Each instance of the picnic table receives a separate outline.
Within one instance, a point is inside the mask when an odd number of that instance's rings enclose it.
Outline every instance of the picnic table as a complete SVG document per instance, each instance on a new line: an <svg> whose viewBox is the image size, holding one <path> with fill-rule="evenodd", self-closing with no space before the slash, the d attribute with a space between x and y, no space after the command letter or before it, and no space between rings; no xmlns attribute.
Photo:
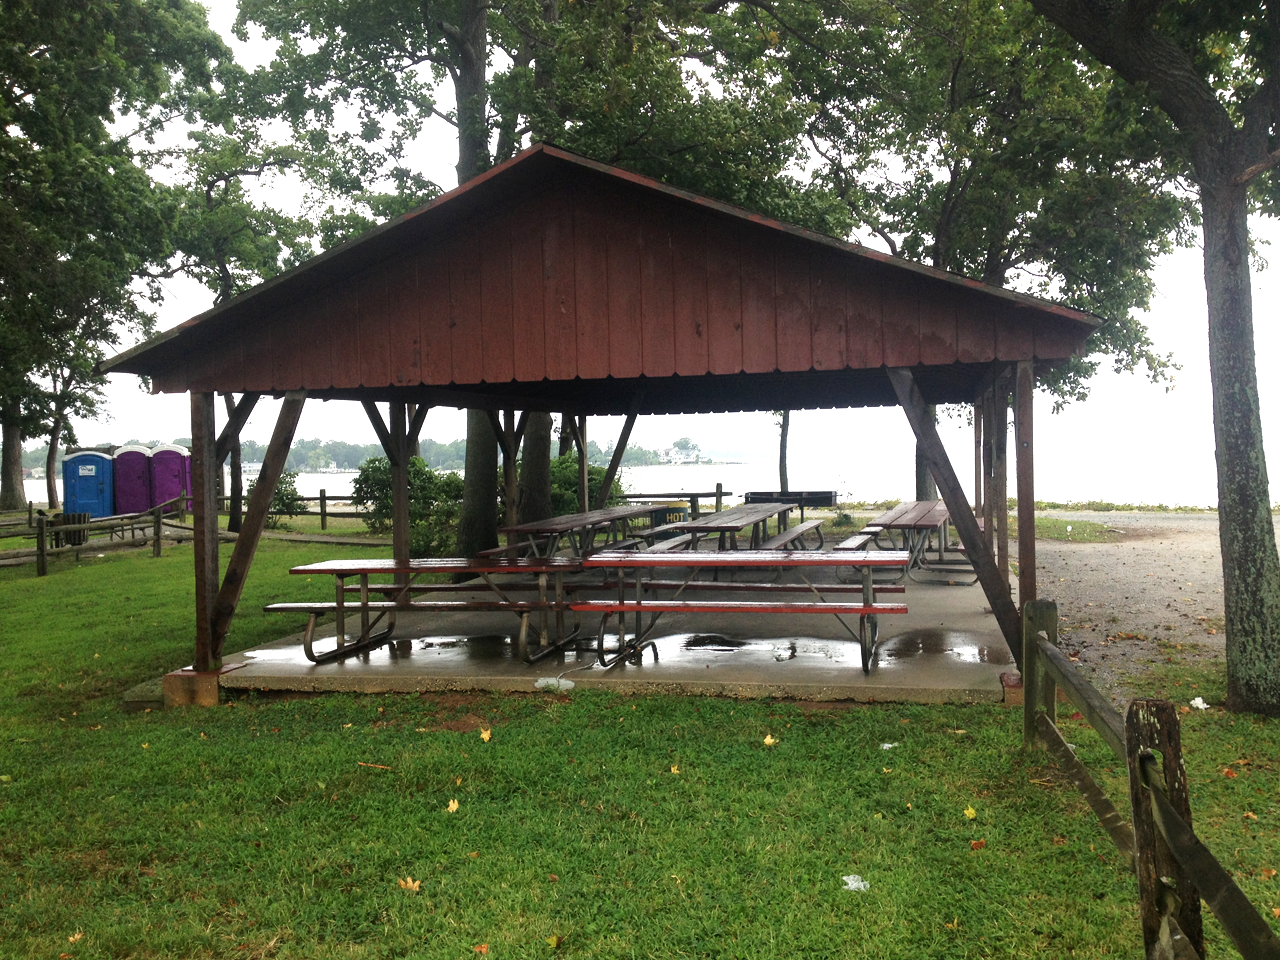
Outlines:
<svg viewBox="0 0 1280 960"><path fill-rule="evenodd" d="M631 539L630 521L641 516L648 516L653 508L648 505L628 504L529 522L501 529L525 540L522 546L536 557L553 557L566 539L574 557L584 557L593 551L598 534L605 532L604 548L616 547L630 540L633 546L641 541ZM506 552L509 548L500 548L490 553Z"/></svg>
<svg viewBox="0 0 1280 960"><path fill-rule="evenodd" d="M573 631L565 634L564 614L570 610L563 576L581 571L581 562L572 558L526 558L482 557L478 558L427 558L411 560L406 566L393 560L332 560L292 567L291 575L332 575L336 582L334 601L275 603L263 607L268 612L306 612L309 616L303 639L304 653L312 663L326 663L373 650L391 640L397 611L414 610L443 613L509 611L522 618L518 641L521 657L530 663L550 655L577 638L581 620L576 615ZM482 600L415 600L413 596L461 590L474 591L475 586L464 584L416 584L416 580L425 573L472 574L482 579L492 598ZM334 648L318 654L312 648L317 617L331 613L336 619ZM539 614L539 649L535 652L528 650L529 614ZM346 615L357 611L360 617L360 633L351 638L346 633ZM494 576L515 574L533 578L521 583L497 582ZM536 600L514 600L509 594L535 588ZM401 581L370 583L370 576L396 577ZM549 633L550 615L555 614L555 637ZM382 631L374 632L384 617L387 622ZM348 594L356 594L354 602L348 602ZM345 582L358 577L358 585Z"/></svg>
<svg viewBox="0 0 1280 960"><path fill-rule="evenodd" d="M737 505L723 511L707 514L697 519L671 523L649 531L650 539L659 532L676 531L685 536L676 538L676 542L662 541L652 544L655 548L662 546L664 552L678 546L687 546L692 551L697 551L701 537L719 535L718 549L725 550L727 538L729 550L738 550L738 533L750 526L750 549L760 549L766 541L766 523L771 518L777 515L781 532L787 530L789 513L796 505L788 503L769 502Z"/></svg>
<svg viewBox="0 0 1280 960"><path fill-rule="evenodd" d="M905 568L911 558L906 551L875 550L855 555L816 551L779 552L756 550L687 553L660 553L625 551L604 551L582 560L583 568L618 571L618 596L616 600L574 600L569 606L578 613L600 613L602 618L597 639L598 663L607 669L626 659L638 662L647 646L657 659L657 646L649 637L662 613L831 613L861 646L863 672L869 673L878 637L878 615L907 613L907 605L877 602L876 591L887 589L871 579L874 568L894 567ZM800 602L768 600L679 600L700 569L754 570L779 567L795 570L817 600ZM814 585L804 574L804 568L822 568L855 565L862 569L862 594L860 602L849 603L826 599L822 592L824 585ZM645 592L655 592L654 572L689 567L687 579L667 598L645 598ZM612 656L604 647L609 621L616 616L618 621L618 641ZM623 571L635 570L634 599L626 599L627 581ZM634 614L634 631L629 638L626 631L626 615ZM856 632L843 618L856 615L860 619ZM765 591L776 589L776 584L758 584ZM645 612L651 615L647 627L642 623ZM649 571L648 581L639 573Z"/></svg>
<svg viewBox="0 0 1280 960"><path fill-rule="evenodd" d="M915 574L917 570L938 572L954 561L947 561L949 513L943 500L905 501L874 518L857 534L835 547L836 552L862 551L871 542L879 543L881 537L886 537L894 550L900 547L910 554L910 562L904 571L905 575L918 582L939 582L936 578L922 579ZM929 559L929 548L936 543L936 559ZM895 531L900 537L895 539Z"/></svg>

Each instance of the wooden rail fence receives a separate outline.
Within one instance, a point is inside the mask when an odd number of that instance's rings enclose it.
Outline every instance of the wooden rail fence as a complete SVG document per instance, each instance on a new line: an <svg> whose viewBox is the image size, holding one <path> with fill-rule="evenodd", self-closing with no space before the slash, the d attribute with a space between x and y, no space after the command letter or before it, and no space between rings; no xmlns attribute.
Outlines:
<svg viewBox="0 0 1280 960"><path fill-rule="evenodd" d="M1216 858L1193 833L1186 771L1182 761L1179 718L1176 706L1167 700L1141 699L1131 701L1124 719L1075 668L1057 646L1058 607L1052 601L1027 601L1023 609L1024 746L1045 746L1080 790L1105 829L1137 873L1145 952L1149 960L1200 960L1205 955L1200 903L1203 899L1245 960L1280 960L1280 940ZM1133 827L1128 825L1064 739L1056 724L1057 691L1060 687L1128 769Z"/></svg>

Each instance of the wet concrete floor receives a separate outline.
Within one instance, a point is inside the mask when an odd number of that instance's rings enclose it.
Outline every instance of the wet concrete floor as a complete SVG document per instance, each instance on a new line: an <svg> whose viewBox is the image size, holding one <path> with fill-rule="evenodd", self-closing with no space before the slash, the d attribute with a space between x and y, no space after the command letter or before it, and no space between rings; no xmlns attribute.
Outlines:
<svg viewBox="0 0 1280 960"><path fill-rule="evenodd" d="M598 618L584 619L581 645L529 666L518 658L514 637L520 621L510 613L450 614L401 612L392 641L378 650L317 666L304 658L300 634L227 658L227 665L243 664L220 678L223 688L240 689L371 692L478 689L531 691L557 677L579 686L629 693L657 692L748 697L770 696L812 700L902 701L930 703L1002 700L1001 673L1012 669L1012 659L979 587L909 584L904 598L910 613L880 617L880 640L870 674L862 673L860 647L833 616L790 614L664 614L655 631L657 654L647 649L641 663L624 662L606 670L596 660ZM332 647L333 626L318 628L317 651ZM699 599L744 599L744 595L699 590ZM470 595L453 593L449 599L466 599Z"/></svg>

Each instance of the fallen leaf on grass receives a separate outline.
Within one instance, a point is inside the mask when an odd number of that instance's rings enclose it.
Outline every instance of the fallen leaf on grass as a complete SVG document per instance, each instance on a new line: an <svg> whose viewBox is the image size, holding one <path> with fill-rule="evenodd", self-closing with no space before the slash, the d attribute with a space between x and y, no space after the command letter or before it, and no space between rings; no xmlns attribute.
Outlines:
<svg viewBox="0 0 1280 960"><path fill-rule="evenodd" d="M1242 815L1246 818L1257 821L1258 817L1254 812L1250 811L1247 811Z"/></svg>
<svg viewBox="0 0 1280 960"><path fill-rule="evenodd" d="M149 747L149 743L145 743L141 745L143 749L148 749Z"/></svg>
<svg viewBox="0 0 1280 960"><path fill-rule="evenodd" d="M1074 720L1083 720L1083 715L1080 711L1076 711L1070 715L1069 719Z"/></svg>
<svg viewBox="0 0 1280 960"><path fill-rule="evenodd" d="M558 882L559 878L556 874L549 874L548 877L550 882Z"/></svg>
<svg viewBox="0 0 1280 960"><path fill-rule="evenodd" d="M958 917L955 917L951 923L944 924L945 928L948 929L954 930L958 929Z"/></svg>
<svg viewBox="0 0 1280 960"><path fill-rule="evenodd" d="M455 780L456 785L461 785L462 781L462 777L456 777Z"/></svg>
<svg viewBox="0 0 1280 960"><path fill-rule="evenodd" d="M1067 839L1062 836L1055 836L1052 841L1052 845L1064 845L1067 843Z"/></svg>
<svg viewBox="0 0 1280 960"><path fill-rule="evenodd" d="M59 960L70 960L74 956L69 953L60 953L59 956Z"/></svg>
<svg viewBox="0 0 1280 960"><path fill-rule="evenodd" d="M1263 880L1270 880L1277 876L1277 870L1269 868L1264 868L1261 872Z"/></svg>
<svg viewBox="0 0 1280 960"><path fill-rule="evenodd" d="M468 857L473 858L478 858L479 854L478 850L467 854Z"/></svg>
<svg viewBox="0 0 1280 960"><path fill-rule="evenodd" d="M545 938L549 946L553 949L558 949L563 943L566 937L558 935Z"/></svg>
<svg viewBox="0 0 1280 960"><path fill-rule="evenodd" d="M977 815L976 811L971 805L964 810L964 816L971 820L975 819Z"/></svg>
<svg viewBox="0 0 1280 960"><path fill-rule="evenodd" d="M415 880L411 877L407 877L403 879L397 878L397 882L400 888L415 893L420 891L421 880Z"/></svg>
<svg viewBox="0 0 1280 960"><path fill-rule="evenodd" d="M767 734L763 741L766 746L772 746L779 742L776 738L773 738L771 734Z"/></svg>
<svg viewBox="0 0 1280 960"><path fill-rule="evenodd" d="M678 765L672 765L670 769L672 774L679 774L680 772Z"/></svg>
<svg viewBox="0 0 1280 960"><path fill-rule="evenodd" d="M350 728L354 725L351 723L347 723L342 725L342 729L346 729Z"/></svg>
<svg viewBox="0 0 1280 960"><path fill-rule="evenodd" d="M74 934L69 936L68 937L68 941L73 944L79 941L84 936L83 932L79 931Z"/></svg>
<svg viewBox="0 0 1280 960"><path fill-rule="evenodd" d="M1234 770L1229 767L1223 768L1222 774L1224 777L1231 778L1237 778L1238 774Z"/></svg>
<svg viewBox="0 0 1280 960"><path fill-rule="evenodd" d="M489 947L487 943L481 944L474 947L473 951L479 954L487 955L489 951Z"/></svg>
<svg viewBox="0 0 1280 960"><path fill-rule="evenodd" d="M491 728L480 728L480 736L483 742L490 742L492 734Z"/></svg>
<svg viewBox="0 0 1280 960"><path fill-rule="evenodd" d="M1190 707L1184 705L1180 707L1180 713L1185 714L1190 713Z"/></svg>
<svg viewBox="0 0 1280 960"><path fill-rule="evenodd" d="M1280 918L1280 907L1276 907L1278 908L1273 908L1273 915L1278 918Z"/></svg>
<svg viewBox="0 0 1280 960"><path fill-rule="evenodd" d="M357 761L357 765L372 768L384 770L392 770L392 767L376 764Z"/></svg>
<svg viewBox="0 0 1280 960"><path fill-rule="evenodd" d="M451 799L448 804L446 810L451 813L456 812L459 808L459 802L455 799Z"/></svg>
<svg viewBox="0 0 1280 960"><path fill-rule="evenodd" d="M985 838L971 841L971 849L975 851L985 848L986 844Z"/></svg>
<svg viewBox="0 0 1280 960"><path fill-rule="evenodd" d="M0 782L7 783L11 783L13 779L11 775L0 775Z"/></svg>
<svg viewBox="0 0 1280 960"><path fill-rule="evenodd" d="M882 772L885 774L891 773L893 770L893 768L882 767Z"/></svg>

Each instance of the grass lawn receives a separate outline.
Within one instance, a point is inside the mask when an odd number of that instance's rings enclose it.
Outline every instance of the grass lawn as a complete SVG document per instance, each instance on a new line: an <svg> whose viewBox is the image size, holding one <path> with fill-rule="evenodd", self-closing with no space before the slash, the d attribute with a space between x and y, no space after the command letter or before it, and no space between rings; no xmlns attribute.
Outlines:
<svg viewBox="0 0 1280 960"><path fill-rule="evenodd" d="M1134 881L1072 786L1040 754L1020 752L1020 713L1001 707L874 705L813 712L788 703L602 694L246 697L219 708L123 714L117 695L130 685L190 661L191 548L177 547L158 560L130 552L81 563L59 559L41 580L27 567L0 572L0 957L469 958L484 944L490 956L943 958L1141 956ZM1280 909L1280 882L1260 872L1280 865L1280 723L1210 711L1183 718L1193 805L1202 834L1259 906ZM264 542L249 581L228 649L243 648L300 628L303 621L259 613L265 601L324 594L331 585L287 576L288 567L334 554L331 546ZM1064 719L1069 738L1123 808L1122 771L1090 729ZM1165 671L1150 682L1186 702L1179 676ZM856 873L871 884L865 892L848 892L842 878ZM1210 922L1213 956L1234 955ZM1197 691L1212 701L1221 691L1197 674Z"/></svg>

